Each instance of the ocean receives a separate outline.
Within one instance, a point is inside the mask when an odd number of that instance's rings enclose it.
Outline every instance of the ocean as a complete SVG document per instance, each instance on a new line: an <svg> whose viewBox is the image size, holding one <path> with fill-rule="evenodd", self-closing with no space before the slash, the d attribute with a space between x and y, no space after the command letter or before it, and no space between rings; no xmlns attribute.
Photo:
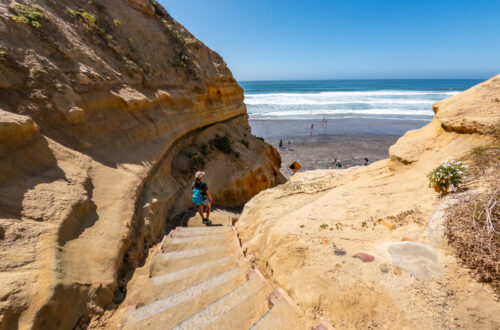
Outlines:
<svg viewBox="0 0 500 330"><path fill-rule="evenodd" d="M419 128L431 121L433 117L432 104L436 101L452 96L482 81L480 80L458 80L427 79L423 80L335 80L301 81L239 81L243 88L251 127L255 135L264 137L301 136L311 134L311 125L315 125L312 134L356 135L365 134L403 135L407 130ZM324 126L323 117L327 122Z"/></svg>

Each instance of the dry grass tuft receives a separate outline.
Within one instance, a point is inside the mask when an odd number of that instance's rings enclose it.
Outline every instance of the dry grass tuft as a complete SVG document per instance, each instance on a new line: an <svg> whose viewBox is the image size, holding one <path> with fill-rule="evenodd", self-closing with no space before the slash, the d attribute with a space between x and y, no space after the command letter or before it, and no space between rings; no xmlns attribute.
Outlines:
<svg viewBox="0 0 500 330"><path fill-rule="evenodd" d="M500 148L496 146L476 147L466 158L470 165L469 174L466 182L466 186L475 186L483 188L480 193L465 192L458 197L459 203L448 209L447 224L447 235L450 243L456 250L459 258L472 272L479 281L491 284L496 293L500 295Z"/></svg>

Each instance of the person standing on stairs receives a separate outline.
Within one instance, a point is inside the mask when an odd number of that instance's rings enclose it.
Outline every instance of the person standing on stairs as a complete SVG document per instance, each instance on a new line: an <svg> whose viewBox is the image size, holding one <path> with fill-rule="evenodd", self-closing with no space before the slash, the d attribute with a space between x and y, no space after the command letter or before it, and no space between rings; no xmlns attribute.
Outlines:
<svg viewBox="0 0 500 330"><path fill-rule="evenodd" d="M210 217L211 206L212 202L212 198L208 190L208 186L203 180L205 173L201 171L197 171L195 175L195 180L192 185L192 200L195 206L198 207L198 211L201 217L204 224L210 224L209 216ZM204 217L203 206L206 206L207 214L206 218Z"/></svg>

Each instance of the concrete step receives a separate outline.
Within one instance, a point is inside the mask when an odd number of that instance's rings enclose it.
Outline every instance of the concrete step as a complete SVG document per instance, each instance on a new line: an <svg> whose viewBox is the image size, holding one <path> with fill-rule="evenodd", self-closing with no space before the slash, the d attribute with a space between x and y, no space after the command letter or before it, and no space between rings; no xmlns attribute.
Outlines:
<svg viewBox="0 0 500 330"><path fill-rule="evenodd" d="M204 263L195 265L178 271L167 273L157 276L151 278L150 281L153 285L152 289L156 297L164 297L185 289L191 286L207 280L217 275L235 267L239 265L234 255L229 255L222 258Z"/></svg>
<svg viewBox="0 0 500 330"><path fill-rule="evenodd" d="M212 211L210 215L210 219L212 224L217 225L230 226L232 222L233 215L229 212L222 210L214 210L216 211ZM202 224L202 220L198 213L194 215L192 216L187 220L187 226L190 227L203 227L206 225Z"/></svg>
<svg viewBox="0 0 500 330"><path fill-rule="evenodd" d="M225 245L214 246L196 249L177 251L166 253L159 253L153 256L150 262L150 276L152 277L160 275L165 273L177 271L198 264L222 258L223 256L236 255L236 243L223 244Z"/></svg>
<svg viewBox="0 0 500 330"><path fill-rule="evenodd" d="M163 243L161 248L162 252L169 252L201 248L215 246L224 245L230 243L234 236L224 233L219 234L207 235L200 236L172 238L165 239Z"/></svg>
<svg viewBox="0 0 500 330"><path fill-rule="evenodd" d="M232 232L232 228L229 226L204 226L202 227L177 227L176 226L175 231L184 232L206 232L210 233L221 232Z"/></svg>
<svg viewBox="0 0 500 330"><path fill-rule="evenodd" d="M235 235L232 230L214 230L210 228L217 228L215 227L207 227L204 229L209 229L204 231L196 230L197 231L177 230L177 229L172 231L169 236L174 238L189 237L201 236L212 235L230 235L234 236ZM190 227L193 228L197 228L195 227Z"/></svg>
<svg viewBox="0 0 500 330"><path fill-rule="evenodd" d="M163 298L159 299L152 303L130 311L127 316L125 322L119 325L120 328L131 329L168 329L202 309L241 285L246 279L246 274L238 267L236 267L202 282Z"/></svg>
<svg viewBox="0 0 500 330"><path fill-rule="evenodd" d="M190 317L177 325L172 329L197 329L201 328L208 329L246 329L256 322L268 309L266 297L272 292L272 288L262 277L259 273L255 271L251 273L248 281Z"/></svg>
<svg viewBox="0 0 500 330"><path fill-rule="evenodd" d="M260 318L250 329L255 330L264 330L271 329L276 330L299 329L307 329L306 325L304 321L304 318L298 310L293 306L288 303L285 298L280 298L272 307L269 311Z"/></svg>

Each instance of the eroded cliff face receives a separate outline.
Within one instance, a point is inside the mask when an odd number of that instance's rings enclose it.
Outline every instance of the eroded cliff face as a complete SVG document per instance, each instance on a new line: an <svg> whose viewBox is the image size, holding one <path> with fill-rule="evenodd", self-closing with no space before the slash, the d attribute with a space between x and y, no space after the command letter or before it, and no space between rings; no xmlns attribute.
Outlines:
<svg viewBox="0 0 500 330"><path fill-rule="evenodd" d="M217 205L238 206L263 189L273 186L281 180L279 155L272 147L252 136L248 125L242 91L223 60L194 37L172 18L153 0L73 0L39 1L3 1L0 6L0 328L72 328L90 313L98 313L123 299L127 280L146 252L173 223L175 215L191 205L189 193L193 174L196 169L206 168L208 183ZM225 137L231 152L221 152L212 141Z"/></svg>
<svg viewBox="0 0 500 330"><path fill-rule="evenodd" d="M338 328L369 328L373 327L422 329L456 327L494 329L500 328L500 305L491 287L477 282L462 265L446 242L443 228L444 206L435 209L445 198L428 187L427 173L448 159L460 159L476 147L498 143L500 104L500 74L489 80L455 96L436 103L434 107L436 115L432 122L418 130L408 132L390 148L390 159L382 160L365 167L356 167L344 170L321 170L297 173L285 184L262 192L247 203L236 225L246 254L277 286L282 286L312 318L321 319ZM484 188L480 182L467 187L467 191ZM359 253L369 254L373 259L364 255L352 258Z"/></svg>

